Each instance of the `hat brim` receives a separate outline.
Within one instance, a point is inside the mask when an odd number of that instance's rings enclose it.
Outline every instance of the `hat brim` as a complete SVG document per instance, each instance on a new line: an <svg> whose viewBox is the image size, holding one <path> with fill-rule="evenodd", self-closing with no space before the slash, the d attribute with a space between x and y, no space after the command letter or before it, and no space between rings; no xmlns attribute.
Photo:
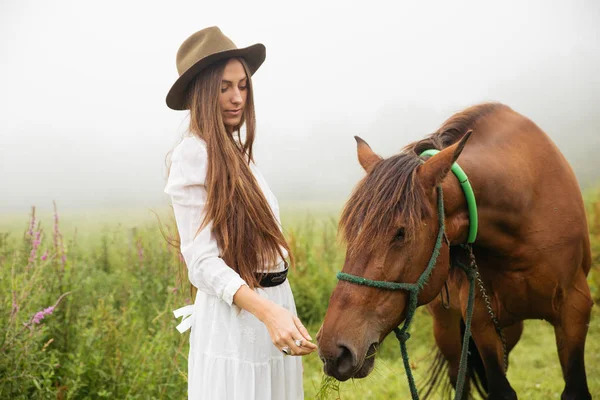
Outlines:
<svg viewBox="0 0 600 400"><path fill-rule="evenodd" d="M250 75L253 75L264 62L266 55L266 47L259 43L245 48L228 50L212 54L203 58L193 65L178 78L169 91L166 98L166 102L169 108L176 110L184 110L188 108L186 103L187 89L189 85L201 70L214 63L221 60L236 57L244 58L249 68Z"/></svg>

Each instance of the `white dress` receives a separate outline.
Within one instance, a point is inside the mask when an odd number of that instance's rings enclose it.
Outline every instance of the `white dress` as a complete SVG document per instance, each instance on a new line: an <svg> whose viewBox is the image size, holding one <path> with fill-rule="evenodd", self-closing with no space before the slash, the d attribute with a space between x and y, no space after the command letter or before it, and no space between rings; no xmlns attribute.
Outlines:
<svg viewBox="0 0 600 400"><path fill-rule="evenodd" d="M233 295L245 283L240 276L221 259L219 247L209 224L195 236L205 213L207 194L204 184L207 168L207 152L205 142L194 136L185 138L173 151L171 168L165 191L171 197L181 242L181 250L188 269L189 280L198 290L194 304L175 311L176 317L184 316L183 322L176 328L182 333L191 327L188 366L188 398L195 400L303 400L302 369L301 357L286 356L273 344L266 328L255 316L233 304ZM287 279L282 285L257 290L256 292L296 314L295 302ZM280 224L278 203L259 170L252 162L251 170ZM284 270L282 261L273 271Z"/></svg>

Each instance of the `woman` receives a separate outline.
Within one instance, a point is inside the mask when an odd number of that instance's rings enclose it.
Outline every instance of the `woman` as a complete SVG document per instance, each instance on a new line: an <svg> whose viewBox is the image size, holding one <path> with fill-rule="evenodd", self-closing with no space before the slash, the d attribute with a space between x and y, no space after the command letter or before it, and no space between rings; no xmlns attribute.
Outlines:
<svg viewBox="0 0 600 400"><path fill-rule="evenodd" d="M194 305L177 310L174 314L185 317L178 329L182 332L191 327L188 367L188 394L190 399L303 399L302 366L299 356L308 354L316 349L309 334L296 315L294 300L286 276L289 247L281 231L278 203L253 161L252 147L255 134L255 121L251 77L265 59L265 48L261 43L239 50L216 26L196 32L182 44L177 55L177 65L180 76L167 95L167 106L177 110L190 109L190 133L173 151L168 182L164 191L171 196L181 243L181 250L188 268L189 279L198 290ZM239 129L244 123L246 133L243 139Z"/></svg>

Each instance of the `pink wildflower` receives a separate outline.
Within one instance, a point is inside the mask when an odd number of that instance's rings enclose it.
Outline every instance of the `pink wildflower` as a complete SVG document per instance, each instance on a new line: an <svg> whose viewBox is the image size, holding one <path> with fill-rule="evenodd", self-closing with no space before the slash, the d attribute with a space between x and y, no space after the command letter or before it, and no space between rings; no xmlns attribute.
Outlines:
<svg viewBox="0 0 600 400"><path fill-rule="evenodd" d="M37 250L41 242L41 231L38 230L35 234L35 238L32 242L32 248L30 253L29 262L31 263L35 261L37 254Z"/></svg>
<svg viewBox="0 0 600 400"><path fill-rule="evenodd" d="M60 296L57 300L55 304L36 313L32 318L29 323L24 323L24 326L31 329L33 325L39 325L43 319L49 315L53 314L53 313L64 297L70 294L72 292L66 292Z"/></svg>
<svg viewBox="0 0 600 400"><path fill-rule="evenodd" d="M48 256L48 250L46 250L44 254L41 256L41 260L43 261L47 261L46 260Z"/></svg>
<svg viewBox="0 0 600 400"><path fill-rule="evenodd" d="M55 310L55 306L51 306L49 307L36 313L32 319L30 323L30 325L35 325L40 324L43 319L47 316L52 314Z"/></svg>

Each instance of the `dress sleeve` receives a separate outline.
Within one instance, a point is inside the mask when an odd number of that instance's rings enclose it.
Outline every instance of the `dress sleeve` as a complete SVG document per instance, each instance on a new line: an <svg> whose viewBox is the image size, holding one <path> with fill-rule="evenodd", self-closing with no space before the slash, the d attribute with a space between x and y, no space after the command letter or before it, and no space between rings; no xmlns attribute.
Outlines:
<svg viewBox="0 0 600 400"><path fill-rule="evenodd" d="M201 231L197 232L206 212L205 207L207 199L207 192L204 184L207 168L207 154L205 144L196 138L186 138L173 150L172 161L169 176L165 191L171 198L181 243L181 251L186 263L190 282L200 290L208 294L217 296L229 305L233 305L233 297L239 288L246 283L237 272L227 265L221 257L217 242L212 232L212 222L208 223Z"/></svg>

